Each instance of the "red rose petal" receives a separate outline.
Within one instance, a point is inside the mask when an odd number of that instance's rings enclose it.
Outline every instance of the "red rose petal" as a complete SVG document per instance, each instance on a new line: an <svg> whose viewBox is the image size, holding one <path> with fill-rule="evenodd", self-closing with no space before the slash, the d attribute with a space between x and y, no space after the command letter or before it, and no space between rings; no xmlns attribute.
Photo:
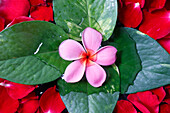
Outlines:
<svg viewBox="0 0 170 113"><path fill-rule="evenodd" d="M158 113L170 113L170 104L164 104L160 105L160 112Z"/></svg>
<svg viewBox="0 0 170 113"><path fill-rule="evenodd" d="M2 81L3 83L5 79L0 78L0 84Z"/></svg>
<svg viewBox="0 0 170 113"><path fill-rule="evenodd" d="M39 108L36 113L44 113L40 107Z"/></svg>
<svg viewBox="0 0 170 113"><path fill-rule="evenodd" d="M12 20L13 21L6 26L9 27L15 24L26 21L33 21L34 19L29 17L23 16L19 16L21 17L17 17Z"/></svg>
<svg viewBox="0 0 170 113"><path fill-rule="evenodd" d="M158 40L157 40L160 45L170 54L170 38L163 38Z"/></svg>
<svg viewBox="0 0 170 113"><path fill-rule="evenodd" d="M5 25L5 19L2 17L0 17L0 32L4 29Z"/></svg>
<svg viewBox="0 0 170 113"><path fill-rule="evenodd" d="M45 4L46 2L46 0L30 0L30 2L31 6L40 5L41 4Z"/></svg>
<svg viewBox="0 0 170 113"><path fill-rule="evenodd" d="M40 97L36 96L35 92L32 92L30 93L25 97L20 100L20 103L24 103L30 100L38 100L38 98Z"/></svg>
<svg viewBox="0 0 170 113"><path fill-rule="evenodd" d="M22 104L20 104L20 107L18 109L18 113L35 113L37 110L39 106L39 101L37 100L30 100Z"/></svg>
<svg viewBox="0 0 170 113"><path fill-rule="evenodd" d="M40 100L40 106L43 111L44 112L48 112L50 111L52 113L61 113L65 108L65 106L60 96L59 92L56 92L56 87L52 87L48 89L47 89L41 97Z"/></svg>
<svg viewBox="0 0 170 113"><path fill-rule="evenodd" d="M139 30L146 34L155 39L159 39L162 38L170 33L170 11L168 11L164 9L162 9L162 10L151 13L146 11L147 10L143 10L144 16L143 20L139 28Z"/></svg>
<svg viewBox="0 0 170 113"><path fill-rule="evenodd" d="M137 112L133 105L128 101L124 100L119 100L121 101L118 101L114 110L114 113L137 113Z"/></svg>
<svg viewBox="0 0 170 113"><path fill-rule="evenodd" d="M151 12L158 9L162 9L164 6L166 2L166 0L146 0L145 8L149 10Z"/></svg>
<svg viewBox="0 0 170 113"><path fill-rule="evenodd" d="M158 113L159 111L159 103L160 103L156 95L153 95L151 91L146 91L144 92L139 92L135 94L132 94L128 95L127 99L131 102L143 113Z"/></svg>
<svg viewBox="0 0 170 113"><path fill-rule="evenodd" d="M152 89L151 92L156 95L157 95L159 102L161 103L165 97L166 94L164 89L162 88L164 87L159 87L161 88Z"/></svg>
<svg viewBox="0 0 170 113"><path fill-rule="evenodd" d="M170 10L170 0L166 0L165 7L167 10Z"/></svg>
<svg viewBox="0 0 170 113"><path fill-rule="evenodd" d="M129 3L139 3L142 9L144 7L145 1L146 0L122 0L122 2L126 3L124 4Z"/></svg>
<svg viewBox="0 0 170 113"><path fill-rule="evenodd" d="M53 11L52 6L38 6L36 7L32 7L30 13L31 17L36 20L49 21L53 21Z"/></svg>
<svg viewBox="0 0 170 113"><path fill-rule="evenodd" d="M0 16L4 18L5 20L5 24L7 25L9 23L15 18L19 16L27 16L29 12L30 6L30 4L28 0L1 0L0 5Z"/></svg>
<svg viewBox="0 0 170 113"><path fill-rule="evenodd" d="M130 27L135 28L141 23L142 19L142 12L140 7L138 3L131 3L119 9L118 18L121 23L124 24L125 27Z"/></svg>
<svg viewBox="0 0 170 113"><path fill-rule="evenodd" d="M14 99L20 99L26 96L35 89L35 86L29 85L20 84L12 82L5 80L4 83L6 84L5 88L6 88L9 95Z"/></svg>
<svg viewBox="0 0 170 113"><path fill-rule="evenodd" d="M10 97L7 92L5 88L1 86L0 87L0 113L15 113L16 112L19 105L19 104L18 100L15 100Z"/></svg>

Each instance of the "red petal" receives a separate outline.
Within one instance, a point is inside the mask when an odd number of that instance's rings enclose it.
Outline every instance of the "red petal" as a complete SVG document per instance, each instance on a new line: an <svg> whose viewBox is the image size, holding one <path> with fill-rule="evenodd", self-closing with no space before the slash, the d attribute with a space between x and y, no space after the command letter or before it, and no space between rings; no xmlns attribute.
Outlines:
<svg viewBox="0 0 170 113"><path fill-rule="evenodd" d="M5 79L0 78L0 84L2 81L3 83Z"/></svg>
<svg viewBox="0 0 170 113"><path fill-rule="evenodd" d="M164 100L162 101L167 103L170 104L170 85L167 86L164 87L164 88L166 92L166 95Z"/></svg>
<svg viewBox="0 0 170 113"><path fill-rule="evenodd" d="M139 28L139 30L143 32L151 37L155 39L159 39L169 34L170 32L170 11L168 11L164 9L162 9L162 10L151 13L146 11L147 10L143 10L144 16L142 23Z"/></svg>
<svg viewBox="0 0 170 113"><path fill-rule="evenodd" d="M61 113L65 108L65 106L60 96L59 92L57 92L55 91L56 87L55 85L54 87L52 87L46 90L42 96L41 95L40 102L40 106L43 111L44 112L48 112L50 111L52 113Z"/></svg>
<svg viewBox="0 0 170 113"><path fill-rule="evenodd" d="M32 92L25 97L20 100L20 103L24 103L30 100L38 100L38 98L40 97L36 96L35 92Z"/></svg>
<svg viewBox="0 0 170 113"><path fill-rule="evenodd" d="M121 101L118 101L114 110L115 113L137 113L137 112L133 105L128 101L124 100L119 100Z"/></svg>
<svg viewBox="0 0 170 113"><path fill-rule="evenodd" d="M163 38L158 40L157 40L160 45L170 54L170 38Z"/></svg>
<svg viewBox="0 0 170 113"><path fill-rule="evenodd" d="M47 6L49 7L45 6L39 6L35 7L32 7L30 13L31 17L36 20L49 21L53 21L53 11L52 6Z"/></svg>
<svg viewBox="0 0 170 113"><path fill-rule="evenodd" d="M39 106L39 101L37 100L30 100L22 104L20 104L20 107L18 109L18 113L35 113L37 110Z"/></svg>
<svg viewBox="0 0 170 113"><path fill-rule="evenodd" d="M14 99L20 99L26 96L35 89L35 86L29 85L20 84L12 82L6 80L3 82L6 82L4 83L8 85L6 86L5 86L9 95Z"/></svg>
<svg viewBox="0 0 170 113"><path fill-rule="evenodd" d="M170 0L166 0L165 7L167 10L170 10Z"/></svg>
<svg viewBox="0 0 170 113"><path fill-rule="evenodd" d="M26 21L31 21L35 20L29 17L23 16L18 17L14 18L12 22L7 25L7 27L9 27L15 24Z"/></svg>
<svg viewBox="0 0 170 113"><path fill-rule="evenodd" d="M44 113L40 107L39 108L36 113Z"/></svg>
<svg viewBox="0 0 170 113"><path fill-rule="evenodd" d="M5 20L5 24L7 25L9 23L15 18L19 16L27 16L29 12L30 6L30 4L28 0L1 0L0 5L0 16L4 18Z"/></svg>
<svg viewBox="0 0 170 113"><path fill-rule="evenodd" d="M12 113L16 112L19 105L19 104L18 100L15 100L10 97L7 92L5 88L0 86L0 113Z"/></svg>
<svg viewBox="0 0 170 113"><path fill-rule="evenodd" d="M124 24L125 27L130 27L135 28L141 23L143 16L142 18L142 13L141 9L139 5L134 3L131 3L127 5L122 8L119 9L118 18L121 23Z"/></svg>
<svg viewBox="0 0 170 113"><path fill-rule="evenodd" d="M5 19L2 17L0 17L0 32L4 29L5 25Z"/></svg>
<svg viewBox="0 0 170 113"><path fill-rule="evenodd" d="M170 38L170 33L164 37L165 38Z"/></svg>
<svg viewBox="0 0 170 113"><path fill-rule="evenodd" d="M30 0L30 2L31 6L40 5L41 4L45 4L46 2L45 1L47 0Z"/></svg>
<svg viewBox="0 0 170 113"><path fill-rule="evenodd" d="M162 88L164 87L159 87L161 88L152 89L151 92L156 95L157 95L158 98L160 103L162 102L166 94L164 89Z"/></svg>
<svg viewBox="0 0 170 113"><path fill-rule="evenodd" d="M160 103L156 95L153 95L151 91L146 91L144 92L139 92L135 94L132 94L128 95L127 99L131 102L143 113L158 113L159 111L159 103Z"/></svg>
<svg viewBox="0 0 170 113"><path fill-rule="evenodd" d="M170 113L170 104L164 104L160 105L160 112L158 113Z"/></svg>
<svg viewBox="0 0 170 113"><path fill-rule="evenodd" d="M126 3L124 4L129 3L139 3L142 9L145 3L145 0L122 0L122 2Z"/></svg>
<svg viewBox="0 0 170 113"><path fill-rule="evenodd" d="M166 0L146 0L145 8L149 10L151 12L158 9L162 9L164 7Z"/></svg>

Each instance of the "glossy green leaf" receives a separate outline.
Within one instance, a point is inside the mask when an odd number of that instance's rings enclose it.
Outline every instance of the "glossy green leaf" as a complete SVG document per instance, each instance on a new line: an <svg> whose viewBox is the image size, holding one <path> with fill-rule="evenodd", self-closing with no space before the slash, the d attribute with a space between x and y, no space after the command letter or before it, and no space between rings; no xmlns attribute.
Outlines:
<svg viewBox="0 0 170 113"><path fill-rule="evenodd" d="M67 83L63 80L59 80L58 83L59 87L59 91L64 102L69 112L70 113L74 113L78 112L85 113L111 113L113 110L115 106L119 96L119 86L120 82L118 73L117 72L112 65L108 67L105 68L105 69L107 73L107 79L103 85L102 87L96 88L92 86L87 82L85 78L79 82L77 83Z"/></svg>
<svg viewBox="0 0 170 113"><path fill-rule="evenodd" d="M136 92L149 90L155 88L169 84L170 84L170 55L153 39L145 34L144 34L137 30L130 28L119 28L117 32L118 36L117 40L116 37L115 40L121 41L115 43L119 46L122 45L122 48L126 48L122 51L121 59L125 59L121 61L119 66L123 65L124 70L121 70L121 66L120 68L121 84L121 90L122 88L122 84L129 85L129 87L125 89L123 88L123 92L127 90L126 94L127 93L134 93ZM139 71L140 68L135 68L136 66L140 67L139 65L140 61L136 64L134 64L135 60L130 51L132 51L132 49L135 54L135 50L140 58L142 69ZM133 46L129 48L126 47L125 44L128 43L130 44L130 42L125 42L128 40L133 40ZM131 65L131 67L127 66L121 64L127 64ZM129 73L129 72L133 72L133 76ZM127 54L123 56L123 52ZM132 84L128 81L132 81L133 80ZM132 67L132 64L134 68L130 68ZM137 73L135 78L135 73ZM136 45L134 48L134 44ZM125 57L126 55L127 57L126 59ZM127 38L129 39L125 39L125 38ZM127 72L123 72L123 71L125 71Z"/></svg>
<svg viewBox="0 0 170 113"><path fill-rule="evenodd" d="M117 0L53 0L54 18L57 25L61 26L69 35L69 37L74 39L79 40L81 39L80 33L87 27L90 27L95 29L102 33L104 40L105 40L109 39L112 33L116 23L117 17Z"/></svg>
<svg viewBox="0 0 170 113"><path fill-rule="evenodd" d="M136 79L135 79L133 84L128 87L127 93L131 93L148 90L170 84L170 56L159 44L159 43L145 34L137 30L129 28L124 28L129 35L136 43L136 48L142 63L142 70L137 74Z"/></svg>
<svg viewBox="0 0 170 113"><path fill-rule="evenodd" d="M117 58L116 63L119 69L121 77L121 92L123 95L127 89L130 83L131 84L132 84L135 78L137 73L141 70L141 62L138 54L136 50L136 44L134 40L130 38L129 34L123 29L117 28L116 30L115 28L114 36L109 42L109 44L114 46L116 47L118 51L117 54Z"/></svg>
<svg viewBox="0 0 170 113"><path fill-rule="evenodd" d="M1 53L0 60L0 78L2 78L15 82L25 84L39 84L51 81L56 79L61 76L65 68L68 64L68 62L66 62L60 58L58 52L57 52L59 44L65 39L69 38L68 37L64 31L59 27L53 24L48 22L38 21L28 21L30 22L25 22L17 24L4 30L4 31L0 32L0 55Z"/></svg>

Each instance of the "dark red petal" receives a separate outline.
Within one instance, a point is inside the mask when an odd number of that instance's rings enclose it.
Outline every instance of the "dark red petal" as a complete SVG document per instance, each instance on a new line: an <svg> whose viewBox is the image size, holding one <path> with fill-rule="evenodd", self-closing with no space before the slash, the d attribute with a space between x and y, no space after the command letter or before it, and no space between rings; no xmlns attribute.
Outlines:
<svg viewBox="0 0 170 113"><path fill-rule="evenodd" d="M126 4L127 3L139 3L142 9L144 7L145 1L146 0L122 0L122 2Z"/></svg>
<svg viewBox="0 0 170 113"><path fill-rule="evenodd" d="M44 113L40 107L39 108L36 113Z"/></svg>
<svg viewBox="0 0 170 113"><path fill-rule="evenodd" d="M29 85L20 84L12 82L6 80L3 82L6 82L4 83L8 85L5 86L9 95L14 99L20 99L26 96L35 89L35 86Z"/></svg>
<svg viewBox="0 0 170 113"><path fill-rule="evenodd" d="M45 4L46 2L45 1L47 0L30 0L30 2L31 6L40 5L41 4Z"/></svg>
<svg viewBox="0 0 170 113"><path fill-rule="evenodd" d="M164 37L165 38L170 38L170 33Z"/></svg>
<svg viewBox="0 0 170 113"><path fill-rule="evenodd" d="M0 87L0 113L15 113L16 112L19 105L19 104L18 100L15 100L10 97L7 92L5 88L1 86Z"/></svg>
<svg viewBox="0 0 170 113"><path fill-rule="evenodd" d="M9 23L15 18L19 16L27 16L29 12L30 6L30 4L28 0L1 0L0 5L0 16L4 18L5 20L5 24L7 25Z"/></svg>
<svg viewBox="0 0 170 113"><path fill-rule="evenodd" d="M56 87L52 87L48 89L47 89L41 97L40 100L40 106L43 111L44 112L48 112L50 111L52 113L61 113L65 108L65 106L60 96L59 92L56 92Z"/></svg>
<svg viewBox="0 0 170 113"><path fill-rule="evenodd" d="M39 105L39 101L37 100L30 100L22 104L20 104L18 111L18 113L35 113L38 109Z"/></svg>
<svg viewBox="0 0 170 113"><path fill-rule="evenodd" d="M5 79L0 78L0 84L2 81L3 83Z"/></svg>
<svg viewBox="0 0 170 113"><path fill-rule="evenodd" d="M170 85L164 87L166 94L165 99L162 101L167 103L170 104Z"/></svg>
<svg viewBox="0 0 170 113"><path fill-rule="evenodd" d="M137 112L133 105L128 101L124 100L119 100L121 101L118 101L114 110L115 113L137 113Z"/></svg>
<svg viewBox="0 0 170 113"><path fill-rule="evenodd" d="M170 113L170 104L164 104L160 105L160 112L158 113Z"/></svg>
<svg viewBox="0 0 170 113"><path fill-rule="evenodd" d="M139 92L135 94L132 94L128 95L127 99L131 102L143 113L158 113L159 111L159 103L160 103L156 95L152 94L152 92L150 91L147 91L143 92Z"/></svg>
<svg viewBox="0 0 170 113"><path fill-rule="evenodd" d="M14 18L11 23L10 23L6 26L9 27L15 24L26 21L33 21L35 19L28 17L24 16L21 16Z"/></svg>
<svg viewBox="0 0 170 113"><path fill-rule="evenodd" d="M164 89L162 88L164 87L159 87L161 88L152 89L151 92L156 95L157 95L159 102L161 103L165 97L166 94Z"/></svg>
<svg viewBox="0 0 170 113"><path fill-rule="evenodd" d="M30 100L38 100L38 98L40 97L36 96L35 92L32 92L30 93L25 97L20 100L20 103L24 103Z"/></svg>
<svg viewBox="0 0 170 113"><path fill-rule="evenodd" d="M146 0L145 8L149 10L151 12L158 9L162 9L164 6L166 2L166 0Z"/></svg>
<svg viewBox="0 0 170 113"><path fill-rule="evenodd" d="M167 9L161 9L163 10L156 11L152 13L148 12L145 10L143 10L144 16L143 20L139 28L139 30L146 34L155 39L159 39L162 38L170 33L170 11L165 10Z"/></svg>
<svg viewBox="0 0 170 113"><path fill-rule="evenodd" d="M49 21L53 21L53 11L52 6L39 6L35 7L31 7L31 9L30 14L32 18L36 20Z"/></svg>
<svg viewBox="0 0 170 113"><path fill-rule="evenodd" d="M170 10L170 0L166 0L165 7L167 10Z"/></svg>
<svg viewBox="0 0 170 113"><path fill-rule="evenodd" d="M119 9L118 18L121 23L124 24L125 27L130 27L135 28L141 23L142 19L142 12L140 7L139 4L133 3L129 3L131 4L126 5L123 7Z"/></svg>
<svg viewBox="0 0 170 113"><path fill-rule="evenodd" d="M160 45L170 54L170 38L163 38L158 40L157 40Z"/></svg>
<svg viewBox="0 0 170 113"><path fill-rule="evenodd" d="M2 17L0 17L0 32L4 29L5 25L5 19Z"/></svg>

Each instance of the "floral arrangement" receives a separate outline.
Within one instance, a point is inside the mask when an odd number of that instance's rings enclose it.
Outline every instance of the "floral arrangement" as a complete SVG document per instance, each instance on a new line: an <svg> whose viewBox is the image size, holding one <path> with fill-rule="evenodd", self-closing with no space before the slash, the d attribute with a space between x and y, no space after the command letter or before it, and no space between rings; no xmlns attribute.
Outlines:
<svg viewBox="0 0 170 113"><path fill-rule="evenodd" d="M82 113L170 113L170 35L170 0L0 0L0 91L0 113Z"/></svg>

